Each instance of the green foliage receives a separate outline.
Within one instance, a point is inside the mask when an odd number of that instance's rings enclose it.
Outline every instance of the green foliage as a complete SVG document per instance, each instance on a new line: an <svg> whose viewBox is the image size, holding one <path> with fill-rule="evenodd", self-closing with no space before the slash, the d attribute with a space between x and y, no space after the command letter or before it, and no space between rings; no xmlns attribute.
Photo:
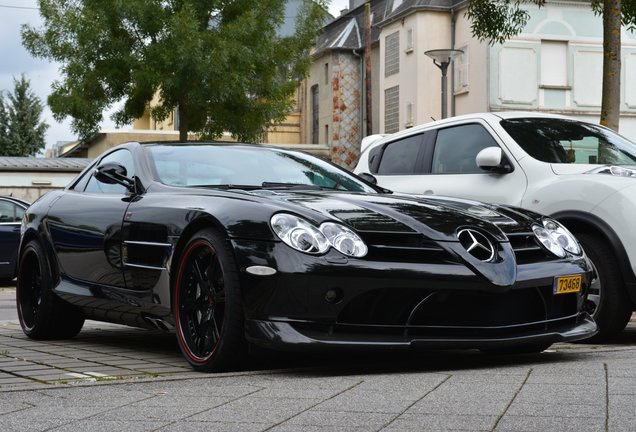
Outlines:
<svg viewBox="0 0 636 432"><path fill-rule="evenodd" d="M14 92L6 94L0 92L0 156L34 156L45 146L44 135L49 126L44 122L40 121L43 109L40 99L30 90L30 83L23 74L19 80L14 78Z"/></svg>
<svg viewBox="0 0 636 432"><path fill-rule="evenodd" d="M153 103L151 115L158 120L166 119L178 106L180 130L198 132L215 137L226 131L243 140L256 140L271 123L283 119L290 109L291 99L298 83L308 72L309 50L326 14L325 1L303 0L304 10L297 21L295 34L289 37L279 37L278 30L284 19L286 0L38 0L44 23L42 29L24 26L22 30L23 45L35 56L55 60L61 63L62 80L54 83L48 102L57 120L72 116L72 129L84 138L96 131L104 110L118 103L123 103L112 117L120 126L140 117L155 95L159 95L158 104Z"/></svg>
<svg viewBox="0 0 636 432"><path fill-rule="evenodd" d="M621 8L622 24L632 31L636 31L636 0L621 0ZM597 15L602 15L605 1L603 0L591 0L592 8Z"/></svg>
<svg viewBox="0 0 636 432"><path fill-rule="evenodd" d="M546 0L469 0L468 8L466 14L471 22L471 27L473 35L481 41L487 41L492 44L499 43L503 43L508 39L520 33L524 26L526 25L529 18L529 13L521 7L523 3L532 3L542 6Z"/></svg>
<svg viewBox="0 0 636 432"><path fill-rule="evenodd" d="M492 44L502 43L521 32L529 19L529 13L523 9L523 4L534 4L540 6L545 6L545 0L469 0L468 8L466 14L470 21L473 35L481 41L487 41ZM636 31L636 0L622 0L622 23L632 31ZM604 0L590 0L592 10L599 15L603 13Z"/></svg>

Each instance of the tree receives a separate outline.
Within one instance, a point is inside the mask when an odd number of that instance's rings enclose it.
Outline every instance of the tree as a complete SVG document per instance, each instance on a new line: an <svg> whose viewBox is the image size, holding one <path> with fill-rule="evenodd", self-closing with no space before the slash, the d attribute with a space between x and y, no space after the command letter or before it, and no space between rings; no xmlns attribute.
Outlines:
<svg viewBox="0 0 636 432"><path fill-rule="evenodd" d="M30 89L30 83L23 74L19 80L14 78L14 90L5 97L3 93L0 93L0 154L6 156L35 156L45 145L44 135L49 125L40 120L43 109L41 101Z"/></svg>
<svg viewBox="0 0 636 432"><path fill-rule="evenodd" d="M591 0L591 6L595 13L603 16L603 80L600 123L618 131L620 112L621 31L621 25L626 25L632 30L636 29L636 0ZM546 0L469 0L467 15L472 22L472 32L480 40L487 40L491 43L502 43L521 32L529 18L528 12L522 8L522 3L534 3L540 7L545 5Z"/></svg>
<svg viewBox="0 0 636 432"><path fill-rule="evenodd" d="M8 118L8 112L6 108L2 91L0 91L0 155L6 155L9 143L8 134L8 127L9 123Z"/></svg>
<svg viewBox="0 0 636 432"><path fill-rule="evenodd" d="M189 130L209 136L218 136L227 131L242 140L257 140L271 123L284 120L292 105L292 96L300 80L306 75L310 64L309 51L326 15L325 0L302 0L294 35L281 37L278 32L285 18L285 0L39 0L39 7L44 23L40 29L24 25L22 29L23 44L34 56L60 61L62 80L54 83L48 102L57 120L71 116L73 130L85 139L96 131L104 110L119 102L124 104L112 115L115 122L122 126L141 116L157 94L159 102L150 109L155 120L164 120L177 108L180 139L185 141Z"/></svg>

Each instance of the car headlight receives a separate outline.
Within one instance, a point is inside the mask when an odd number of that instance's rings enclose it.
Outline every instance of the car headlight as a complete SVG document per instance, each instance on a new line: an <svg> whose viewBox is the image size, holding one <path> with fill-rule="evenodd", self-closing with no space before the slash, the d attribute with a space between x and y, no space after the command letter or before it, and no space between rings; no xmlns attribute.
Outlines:
<svg viewBox="0 0 636 432"><path fill-rule="evenodd" d="M320 229L333 247L340 252L346 255L356 257L362 257L366 255L368 250L366 245L358 235L350 229L342 225L330 222L321 224Z"/></svg>
<svg viewBox="0 0 636 432"><path fill-rule="evenodd" d="M331 246L345 255L355 257L362 257L366 255L368 248L361 238L352 230L340 224L329 222L323 223L320 227L316 227L312 224L304 219L294 215L282 213L279 213L271 217L270 223L275 234L286 244L299 251L311 254L318 254L325 253Z"/></svg>
<svg viewBox="0 0 636 432"><path fill-rule="evenodd" d="M277 236L285 243L293 248L305 253L316 254L320 254L326 252L330 246L329 242L319 230L307 221L296 216L288 214L279 213L273 216L270 221L272 227Z"/></svg>
<svg viewBox="0 0 636 432"><path fill-rule="evenodd" d="M561 224L555 220L547 218L544 218L542 222L544 226L534 225L533 230L534 234L544 247L557 256L562 258L566 256L566 251L575 255L581 255L582 251L581 246L571 233Z"/></svg>

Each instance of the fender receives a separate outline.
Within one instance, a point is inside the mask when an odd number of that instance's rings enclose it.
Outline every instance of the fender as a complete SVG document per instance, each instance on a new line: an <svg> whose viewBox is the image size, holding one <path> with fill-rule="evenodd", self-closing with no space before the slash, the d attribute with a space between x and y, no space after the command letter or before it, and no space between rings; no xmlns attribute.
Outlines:
<svg viewBox="0 0 636 432"><path fill-rule="evenodd" d="M577 227L586 229L590 228L603 236L610 244L616 256L617 262L621 271L621 275L630 298L636 306L636 278L626 251L620 238L610 226L602 219L592 214L580 211L569 210L555 213L550 215L561 222L572 231L576 231Z"/></svg>

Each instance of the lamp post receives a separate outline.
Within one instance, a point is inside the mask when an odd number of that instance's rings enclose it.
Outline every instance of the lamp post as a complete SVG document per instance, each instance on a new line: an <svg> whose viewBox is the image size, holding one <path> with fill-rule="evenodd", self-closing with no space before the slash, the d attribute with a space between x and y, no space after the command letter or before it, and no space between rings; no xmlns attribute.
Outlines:
<svg viewBox="0 0 636 432"><path fill-rule="evenodd" d="M440 69L442 74L441 81L441 95L442 103L441 101L442 118L447 118L447 70L450 63L459 55L463 54L463 50L451 49L436 49L425 51L424 54L433 59L434 64Z"/></svg>

